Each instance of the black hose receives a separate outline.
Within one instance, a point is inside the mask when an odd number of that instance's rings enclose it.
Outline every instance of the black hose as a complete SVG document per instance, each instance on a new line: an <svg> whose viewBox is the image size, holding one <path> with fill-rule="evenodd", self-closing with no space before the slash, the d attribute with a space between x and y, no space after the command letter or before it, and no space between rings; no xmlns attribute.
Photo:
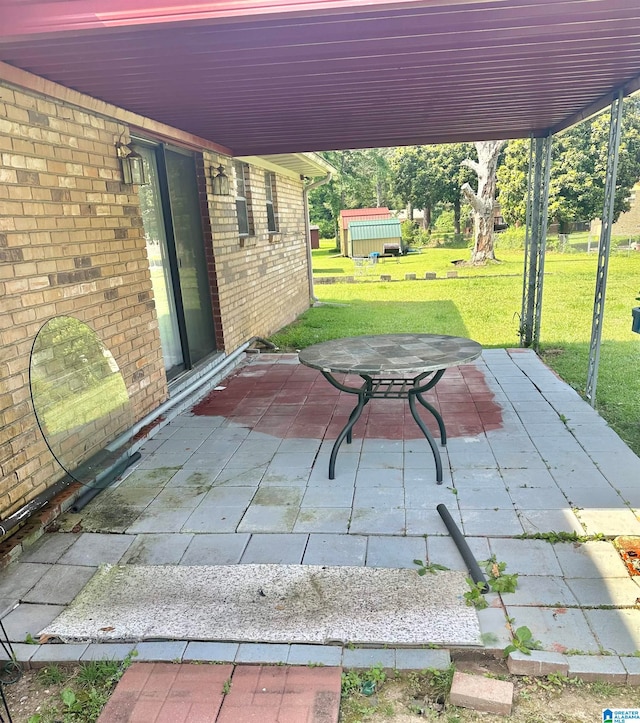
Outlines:
<svg viewBox="0 0 640 723"><path fill-rule="evenodd" d="M484 594L489 592L489 588L484 575L470 549L465 538L461 533L451 515L444 504L439 504L436 508L456 545L462 557L466 564L473 582L477 584L482 583L484 588L480 591Z"/></svg>
<svg viewBox="0 0 640 723"><path fill-rule="evenodd" d="M66 475L48 488L6 519L0 522L0 537L7 535L12 530L19 525L27 521L28 518L51 501L53 497L66 488L76 480L68 474L64 474Z"/></svg>

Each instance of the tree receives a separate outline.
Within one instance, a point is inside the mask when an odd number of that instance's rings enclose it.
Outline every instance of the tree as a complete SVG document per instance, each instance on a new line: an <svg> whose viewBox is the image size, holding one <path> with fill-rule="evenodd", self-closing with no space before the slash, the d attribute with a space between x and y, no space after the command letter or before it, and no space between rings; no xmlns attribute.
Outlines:
<svg viewBox="0 0 640 723"><path fill-rule="evenodd" d="M433 146L410 146L409 147L397 148L392 156L390 165L393 175L394 191L402 201L404 205L410 204L413 208L422 208L424 212L423 223L425 228L429 228L431 221L431 213L436 200L435 194L436 184Z"/></svg>
<svg viewBox="0 0 640 723"><path fill-rule="evenodd" d="M604 203L604 191L608 148L609 110L568 130L553 139L551 172L549 188L549 218L564 227L571 222L579 220L591 220L601 216ZM524 223L526 215L526 202L529 150L529 140L509 141L503 162L498 170L499 195L502 212L507 223ZM640 98L625 99L614 208L614 220L618 219L620 213L629 209L629 196L631 188L640 177Z"/></svg>
<svg viewBox="0 0 640 723"><path fill-rule="evenodd" d="M473 145L466 143L458 143L456 144L444 144L433 147L432 165L434 170L433 174L435 185L432 195L437 201L452 205L454 213L454 227L456 235L461 233L461 211L462 199L461 186L466 182L471 182L473 173L462 162L473 154Z"/></svg>
<svg viewBox="0 0 640 723"><path fill-rule="evenodd" d="M478 161L467 158L462 161L462 165L476 172L478 179L478 189L475 193L468 182L462 185L462 191L472 208L474 215L474 246L471 257L471 264L481 264L489 260L495 260L493 239L494 235L494 213L496 182L496 169L500 152L506 141L483 141L475 143Z"/></svg>
<svg viewBox="0 0 640 723"><path fill-rule="evenodd" d="M385 206L392 205L392 177L389 165L389 160L393 149L374 149L335 151L328 151L320 153L338 172L330 182L312 191L309 200L311 221L320 225L322 234L338 234L337 225L340 211L344 209Z"/></svg>

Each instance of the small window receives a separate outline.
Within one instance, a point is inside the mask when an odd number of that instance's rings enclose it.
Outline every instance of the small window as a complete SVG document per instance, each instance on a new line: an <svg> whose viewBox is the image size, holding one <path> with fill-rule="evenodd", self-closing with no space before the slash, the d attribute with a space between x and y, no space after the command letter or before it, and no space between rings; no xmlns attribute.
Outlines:
<svg viewBox="0 0 640 723"><path fill-rule="evenodd" d="M265 172L266 206L268 230L271 233L278 233L277 218L276 191L276 178L274 173L270 172Z"/></svg>
<svg viewBox="0 0 640 723"><path fill-rule="evenodd" d="M249 213L247 198L246 168L246 164L239 162L234 162L235 177L236 185L236 209L237 213L239 236L244 237L249 236L250 232Z"/></svg>

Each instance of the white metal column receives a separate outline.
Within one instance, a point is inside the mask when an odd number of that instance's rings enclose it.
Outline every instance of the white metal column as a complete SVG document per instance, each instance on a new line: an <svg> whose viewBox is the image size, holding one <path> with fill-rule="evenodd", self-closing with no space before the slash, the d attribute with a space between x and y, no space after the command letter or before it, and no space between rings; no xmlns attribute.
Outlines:
<svg viewBox="0 0 640 723"><path fill-rule="evenodd" d="M541 317L545 251L546 246L549 186L551 159L552 136L548 135L544 137L531 138L527 203L527 224L525 242L525 255L523 279L523 300L521 314L520 334L521 346L537 348L539 343Z"/></svg>
<svg viewBox="0 0 640 723"><path fill-rule="evenodd" d="M614 204L618 157L622 123L623 101L623 92L619 91L611 107L608 153L605 189L605 195L601 229L591 337L586 392L586 396L592 406L595 406L597 380L598 372L607 277Z"/></svg>

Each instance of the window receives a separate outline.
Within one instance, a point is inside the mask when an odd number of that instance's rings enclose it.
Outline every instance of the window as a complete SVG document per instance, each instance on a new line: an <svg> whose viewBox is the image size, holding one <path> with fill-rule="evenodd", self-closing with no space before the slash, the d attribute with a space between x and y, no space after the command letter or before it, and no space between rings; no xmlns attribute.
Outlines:
<svg viewBox="0 0 640 723"><path fill-rule="evenodd" d="M278 233L277 218L276 187L276 178L274 173L270 172L265 172L265 179L266 203L268 232L273 233Z"/></svg>
<svg viewBox="0 0 640 723"><path fill-rule="evenodd" d="M246 178L248 174L246 164L236 161L234 164L236 187L236 209L237 213L239 236L246 237L250 235L250 226L249 211L247 199L247 185Z"/></svg>

